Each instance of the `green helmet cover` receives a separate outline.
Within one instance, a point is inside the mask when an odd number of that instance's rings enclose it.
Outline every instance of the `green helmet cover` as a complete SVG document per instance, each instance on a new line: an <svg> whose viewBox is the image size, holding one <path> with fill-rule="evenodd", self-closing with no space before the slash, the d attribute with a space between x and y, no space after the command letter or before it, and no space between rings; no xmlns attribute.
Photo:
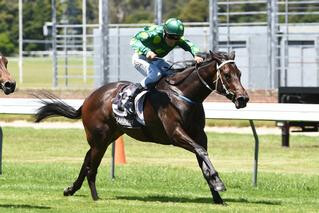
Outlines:
<svg viewBox="0 0 319 213"><path fill-rule="evenodd" d="M165 33L172 35L183 36L184 32L184 27L183 23L179 20L175 18L170 18L165 22L164 27Z"/></svg>

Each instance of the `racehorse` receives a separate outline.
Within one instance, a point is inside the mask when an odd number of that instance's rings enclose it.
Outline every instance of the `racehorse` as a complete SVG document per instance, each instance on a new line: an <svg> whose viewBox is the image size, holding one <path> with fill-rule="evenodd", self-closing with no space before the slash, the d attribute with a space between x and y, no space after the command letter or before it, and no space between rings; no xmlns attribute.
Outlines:
<svg viewBox="0 0 319 213"><path fill-rule="evenodd" d="M16 86L16 82L15 81L11 76L7 69L7 66L8 62L7 58L0 53L0 90L1 88L6 95L7 95L14 92Z"/></svg>
<svg viewBox="0 0 319 213"><path fill-rule="evenodd" d="M102 158L108 146L124 133L140 141L151 142L167 145L173 145L187 150L195 154L199 165L211 191L214 203L223 204L223 200L218 192L226 190L224 183L223 183L208 156L207 147L207 137L204 131L205 121L205 116L202 103L209 94L214 91L225 96L233 102L237 108L243 108L249 100L248 94L243 87L240 81L241 74L234 61L235 55L235 51L228 54L220 52L214 53L210 52L207 60L200 64L187 68L183 71L172 76L161 79L157 85L155 90L148 94L145 100L144 107L145 126L135 129L124 128L117 123L112 112L112 101L123 87L127 86L131 82L119 82L109 83L99 88L86 98L82 106L76 110L59 99L51 97L51 100L42 99L44 105L39 108L35 116L36 123L49 116L62 116L74 119L82 119L87 138L90 148L87 152L78 177L73 184L64 190L64 195L67 196L73 195L76 191L80 189L85 178L87 178L93 200L97 200L98 196L95 184L97 170L100 164Z"/></svg>

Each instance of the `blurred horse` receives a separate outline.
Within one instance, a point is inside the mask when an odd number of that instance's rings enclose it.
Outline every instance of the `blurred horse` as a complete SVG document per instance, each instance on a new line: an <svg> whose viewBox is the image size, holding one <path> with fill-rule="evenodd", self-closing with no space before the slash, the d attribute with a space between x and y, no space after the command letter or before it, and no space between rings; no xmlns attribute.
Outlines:
<svg viewBox="0 0 319 213"><path fill-rule="evenodd" d="M237 108L243 108L249 100L248 96L240 81L241 74L234 61L235 55L234 51L229 54L219 52L215 53L209 52L210 57L201 64L187 68L183 71L171 76L164 78L156 85L156 89L147 94L144 104L144 108L145 126L135 129L125 128L117 123L112 112L112 102L122 88L131 83L129 82L117 82L107 84L99 88L86 98L82 106L77 110L65 103L61 100L53 97L49 100L42 99L44 105L40 108L35 116L37 123L46 117L55 116L62 116L74 119L82 119L88 142L90 146L83 163L78 177L73 184L64 190L64 195L68 196L72 195L81 188L83 182L86 176L94 200L98 199L95 183L97 171L103 156L108 146L124 133L140 141L151 142L167 145L173 145L187 150L195 154L199 165L211 191L214 203L222 204L223 201L219 194L219 191L224 191L225 187L217 172L208 156L207 147L207 137L204 131L205 123L205 116L202 103L209 94L213 91L225 96L233 102Z"/></svg>
<svg viewBox="0 0 319 213"><path fill-rule="evenodd" d="M11 76L7 69L7 66L8 62L7 58L0 53L0 90L1 88L6 95L7 95L14 92L16 86L16 82L15 81Z"/></svg>

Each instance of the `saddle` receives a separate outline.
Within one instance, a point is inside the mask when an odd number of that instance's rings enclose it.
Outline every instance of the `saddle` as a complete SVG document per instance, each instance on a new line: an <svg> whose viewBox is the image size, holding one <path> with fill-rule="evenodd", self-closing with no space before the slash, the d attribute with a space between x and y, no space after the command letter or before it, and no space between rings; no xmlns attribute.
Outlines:
<svg viewBox="0 0 319 213"><path fill-rule="evenodd" d="M130 100L129 98L135 90L137 86L131 83L122 88L115 97L112 102L112 107L113 113L117 123L126 128L140 128L145 126L144 116L143 112L144 106L144 101L147 93L151 91L143 91L136 96L134 100L135 111L134 113L130 113L129 109L125 108L126 104ZM180 64L178 63L183 63L184 66L176 67L171 66L170 69L173 74L169 76L165 77L165 82L171 85L177 85L183 81L191 74L194 69L194 61L188 61L176 62L172 65Z"/></svg>
<svg viewBox="0 0 319 213"><path fill-rule="evenodd" d="M149 91L144 90L135 97L134 101L135 111L135 112L130 114L129 109L125 108L126 102L131 100L129 100L129 98L132 94L136 87L136 85L132 83L131 83L126 86L125 86L121 89L113 100L112 103L112 108L113 112L116 122L125 128L140 128L144 126L145 126L144 115L143 113L145 96Z"/></svg>

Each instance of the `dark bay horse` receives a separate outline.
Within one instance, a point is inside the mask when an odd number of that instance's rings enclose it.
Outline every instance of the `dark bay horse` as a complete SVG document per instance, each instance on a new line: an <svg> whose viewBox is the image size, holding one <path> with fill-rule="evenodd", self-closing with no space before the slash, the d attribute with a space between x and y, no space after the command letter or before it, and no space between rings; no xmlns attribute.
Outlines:
<svg viewBox="0 0 319 213"><path fill-rule="evenodd" d="M146 97L145 101L144 110L145 126L139 129L130 129L119 126L116 122L113 115L111 106L112 101L120 90L130 82L122 82L110 83L103 86L96 90L86 98L82 106L77 110L66 104L59 99L43 100L44 104L38 111L36 115L36 123L49 116L62 116L74 119L82 119L87 138L90 148L86 155L78 177L73 184L64 190L64 195L68 196L72 195L81 188L83 182L86 176L94 200L98 199L95 182L98 167L105 152L108 146L124 133L140 141L152 142L167 145L172 145L183 148L195 154L199 165L211 191L215 203L224 203L218 191L224 191L225 187L217 172L208 156L207 147L207 137L204 131L205 121L205 116L202 103L211 92L215 91L227 97L234 102L236 108L244 108L249 99L247 94L240 81L241 74L234 61L235 53L214 53L210 52L210 57L205 62L187 69L170 77L161 79L155 90Z"/></svg>
<svg viewBox="0 0 319 213"><path fill-rule="evenodd" d="M0 90L1 88L6 95L7 95L14 92L16 86L16 82L15 81L11 76L7 69L7 66L8 62L7 58L0 53Z"/></svg>

